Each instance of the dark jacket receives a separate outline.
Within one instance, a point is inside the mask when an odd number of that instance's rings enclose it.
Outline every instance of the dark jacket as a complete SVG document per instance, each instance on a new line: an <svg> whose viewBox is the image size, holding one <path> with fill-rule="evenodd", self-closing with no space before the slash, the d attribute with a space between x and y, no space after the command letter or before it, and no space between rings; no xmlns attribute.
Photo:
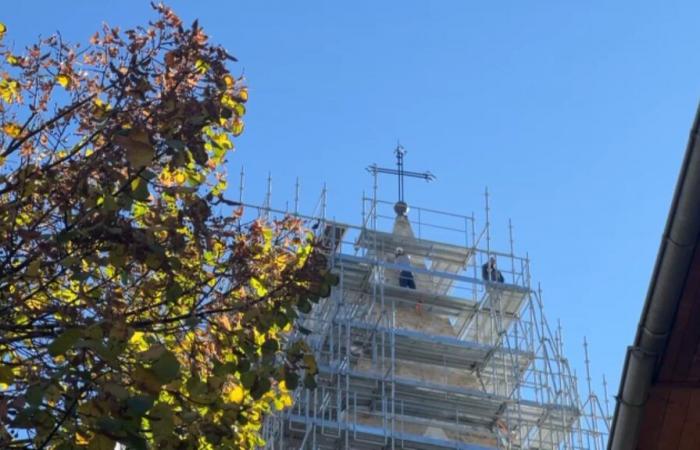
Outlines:
<svg viewBox="0 0 700 450"><path fill-rule="evenodd" d="M502 274L498 269L487 262L482 265L482 278L487 281L503 283L504 282L504 278Z"/></svg>

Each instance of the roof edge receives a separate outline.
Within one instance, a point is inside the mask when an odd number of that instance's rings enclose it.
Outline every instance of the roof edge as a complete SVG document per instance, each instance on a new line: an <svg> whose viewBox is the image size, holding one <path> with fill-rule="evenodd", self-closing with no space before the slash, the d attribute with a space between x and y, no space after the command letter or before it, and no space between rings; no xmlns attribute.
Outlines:
<svg viewBox="0 0 700 450"><path fill-rule="evenodd" d="M665 227L633 346L628 347L621 379L607 450L628 450L636 448L644 408L653 379L656 373L672 327L692 260L700 230L700 182L700 106L697 110Z"/></svg>

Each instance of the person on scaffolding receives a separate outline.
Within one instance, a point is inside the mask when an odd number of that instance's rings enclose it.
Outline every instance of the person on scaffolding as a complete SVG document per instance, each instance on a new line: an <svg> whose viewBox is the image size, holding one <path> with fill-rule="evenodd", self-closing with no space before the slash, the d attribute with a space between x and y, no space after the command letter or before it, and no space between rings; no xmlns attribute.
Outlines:
<svg viewBox="0 0 700 450"><path fill-rule="evenodd" d="M411 271L402 268L399 275L399 286L408 288L416 290L416 287L413 275ZM395 251L395 263L400 266L411 267L411 259L409 255L407 255L401 247L397 247Z"/></svg>
<svg viewBox="0 0 700 450"><path fill-rule="evenodd" d="M415 290L416 286L413 274L410 270L401 269L399 276L399 286L403 288L407 288ZM410 255L407 255L401 247L397 247L395 251L395 263L400 266L411 267L411 260ZM422 314L423 308L422 299L419 299L415 306L416 311L418 314Z"/></svg>
<svg viewBox="0 0 700 450"><path fill-rule="evenodd" d="M504 283L504 278L501 272L497 269L496 262L496 258L493 256L491 256L487 263L483 264L482 269L482 278L487 281L493 282Z"/></svg>

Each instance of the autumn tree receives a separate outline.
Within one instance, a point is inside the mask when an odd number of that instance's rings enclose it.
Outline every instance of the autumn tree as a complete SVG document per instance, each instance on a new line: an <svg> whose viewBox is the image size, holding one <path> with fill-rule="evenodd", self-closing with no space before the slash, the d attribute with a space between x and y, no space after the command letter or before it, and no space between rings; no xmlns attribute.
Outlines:
<svg viewBox="0 0 700 450"><path fill-rule="evenodd" d="M135 449L251 448L262 443L259 433L264 414L291 405L290 391L301 381L311 386L316 368L304 342L291 339L297 314L328 293L335 277L327 272L323 249L297 218L289 217L275 221L246 220L240 205L227 199L223 165L242 129L248 92L242 79L232 75L227 67L236 61L222 47L211 44L196 20L188 29L169 8L155 4L156 19L146 26L124 31L106 26L85 46L69 45L57 34L19 53L0 41L0 292L0 448L113 449L117 441ZM0 25L0 38L8 31Z"/></svg>

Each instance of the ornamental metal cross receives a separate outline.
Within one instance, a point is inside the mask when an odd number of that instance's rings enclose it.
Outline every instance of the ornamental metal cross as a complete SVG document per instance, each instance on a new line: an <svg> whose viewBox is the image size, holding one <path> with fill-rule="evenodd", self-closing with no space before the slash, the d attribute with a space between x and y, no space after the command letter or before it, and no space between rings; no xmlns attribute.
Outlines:
<svg viewBox="0 0 700 450"><path fill-rule="evenodd" d="M397 169L380 168L375 164L367 167L367 171L371 173L375 176L379 173L394 175L396 175L398 179L398 202L404 204L404 177L410 177L424 179L427 183L436 179L436 177L428 171L424 172L416 172L404 170L404 156L407 152L399 142L394 152L396 156L396 161Z"/></svg>

